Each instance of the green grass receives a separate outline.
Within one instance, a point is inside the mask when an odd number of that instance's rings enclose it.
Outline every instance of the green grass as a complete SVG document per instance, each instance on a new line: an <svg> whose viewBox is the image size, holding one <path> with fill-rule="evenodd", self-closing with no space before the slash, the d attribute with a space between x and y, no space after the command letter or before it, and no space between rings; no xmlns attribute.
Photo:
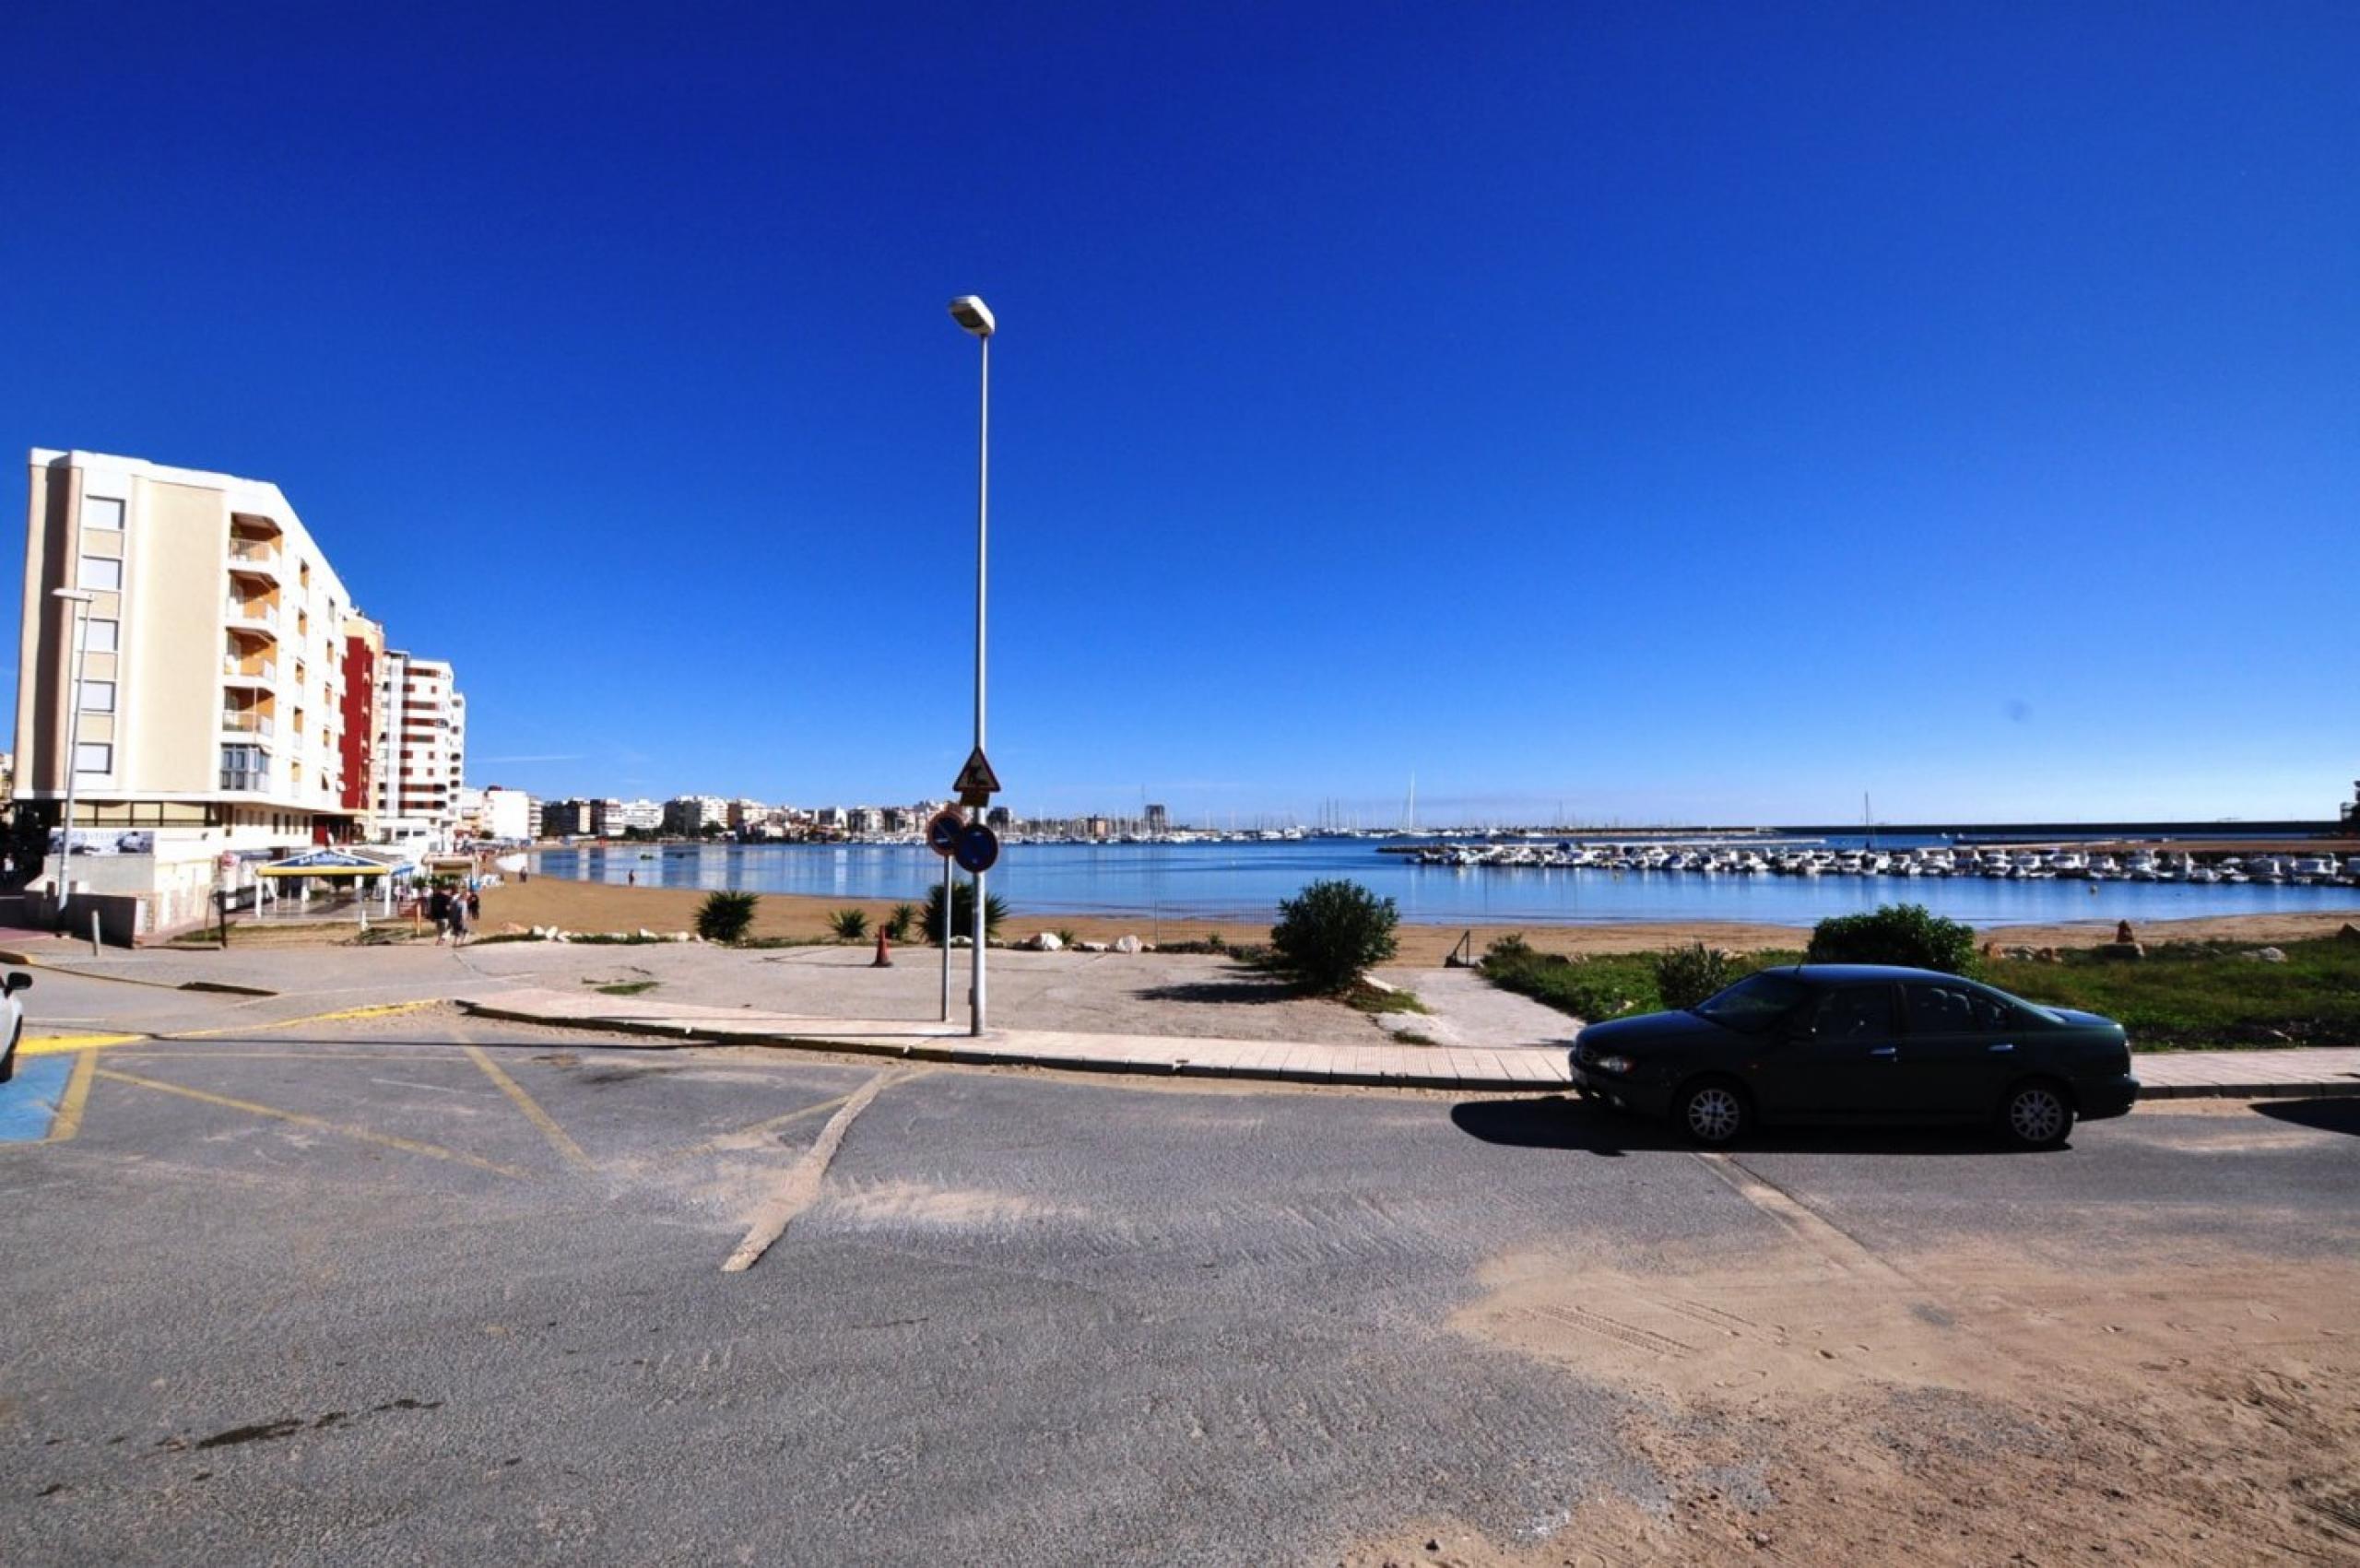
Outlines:
<svg viewBox="0 0 2360 1568"><path fill-rule="evenodd" d="M1439 1042L1416 1031L1404 1029L1393 1032L1392 1038L1395 1042L1405 1044L1422 1046L1436 1046Z"/></svg>
<svg viewBox="0 0 2360 1568"><path fill-rule="evenodd" d="M600 994L620 996L635 996L656 987L659 982L652 980L644 980L597 984L594 988ZM584 984L588 984L593 983L585 979Z"/></svg>
<svg viewBox="0 0 2360 1568"><path fill-rule="evenodd" d="M2180 943L2150 945L2142 961L2109 960L2093 949L2060 949L2059 961L1985 960L1977 977L2032 1001L2101 1013L2125 1025L2135 1047L2144 1049L2360 1044L2360 941L2331 937L2270 944L2286 954L2285 963L2269 963L2244 956L2264 943Z"/></svg>
<svg viewBox="0 0 2360 1568"><path fill-rule="evenodd" d="M2142 961L2109 960L2092 949L2060 949L2059 961L1985 960L1974 976L2030 1001L2099 1013L2124 1024L2136 1049L2237 1048L2279 1045L2360 1045L2360 941L2331 937L2276 943L2288 961L2272 964L2245 956L2264 943L2152 944ZM1493 983L1590 1021L1661 1009L1651 954L1615 954L1570 959L1504 943L1488 953L1481 973ZM1735 965L1740 973L1800 961L1797 951L1763 951L1740 955Z"/></svg>
<svg viewBox="0 0 2360 1568"><path fill-rule="evenodd" d="M1405 989L1385 989L1363 982L1353 984L1335 996L1355 1009L1373 1015L1401 1013L1427 1014L1432 1011L1412 993Z"/></svg>

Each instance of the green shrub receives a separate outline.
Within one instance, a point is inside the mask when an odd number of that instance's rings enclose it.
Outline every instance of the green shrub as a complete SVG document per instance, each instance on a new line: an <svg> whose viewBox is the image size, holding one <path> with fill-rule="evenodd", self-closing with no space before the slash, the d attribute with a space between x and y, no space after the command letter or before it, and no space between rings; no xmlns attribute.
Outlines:
<svg viewBox="0 0 2360 1568"><path fill-rule="evenodd" d="M1656 955L1652 964L1656 986L1662 1007L1669 1009L1691 1008L1739 979L1740 970L1729 955L1696 942Z"/></svg>
<svg viewBox="0 0 2360 1568"><path fill-rule="evenodd" d="M973 936L974 886L970 880L954 882L950 902L952 936ZM942 922L943 892L939 885L928 890L921 925L926 942L938 946L943 940ZM996 894L986 896L985 910L987 939L997 933L1009 912L1005 901Z"/></svg>
<svg viewBox="0 0 2360 1568"><path fill-rule="evenodd" d="M827 918L832 935L840 941L857 942L867 937L868 930L868 917L866 912L857 908L847 908L831 912Z"/></svg>
<svg viewBox="0 0 2360 1568"><path fill-rule="evenodd" d="M1068 928L1058 928L1056 933L1062 949L1072 949L1078 946L1080 939L1077 933Z"/></svg>
<svg viewBox="0 0 2360 1568"><path fill-rule="evenodd" d="M1394 956L1398 913L1392 898L1380 899L1357 883L1343 878L1309 883L1297 897L1280 904L1280 920L1271 931L1271 945L1277 955L1277 967L1314 991L1331 993L1343 989L1366 970Z"/></svg>
<svg viewBox="0 0 2360 1568"><path fill-rule="evenodd" d="M1961 974L1969 973L1975 960L1975 933L1969 925L1935 915L1922 904L1882 905L1872 914L1831 917L1817 925L1807 952L1808 961L1903 965Z"/></svg>
<svg viewBox="0 0 2360 1568"><path fill-rule="evenodd" d="M709 942L734 943L744 937L749 929L759 903L759 895L745 891L723 890L711 892L698 909L692 925L696 934Z"/></svg>
<svg viewBox="0 0 2360 1568"><path fill-rule="evenodd" d="M917 918L916 905L906 902L895 904L883 924L883 931L890 941L899 944L907 942L910 932Z"/></svg>

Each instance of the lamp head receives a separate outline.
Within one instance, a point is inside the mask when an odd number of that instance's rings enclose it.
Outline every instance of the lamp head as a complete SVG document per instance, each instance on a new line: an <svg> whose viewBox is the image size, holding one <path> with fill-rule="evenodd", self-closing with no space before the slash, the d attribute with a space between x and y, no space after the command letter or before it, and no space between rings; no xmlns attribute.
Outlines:
<svg viewBox="0 0 2360 1568"><path fill-rule="evenodd" d="M980 338L988 338L996 331L996 321L991 312L979 296L969 295L955 299L949 306L950 312L956 323L964 330Z"/></svg>

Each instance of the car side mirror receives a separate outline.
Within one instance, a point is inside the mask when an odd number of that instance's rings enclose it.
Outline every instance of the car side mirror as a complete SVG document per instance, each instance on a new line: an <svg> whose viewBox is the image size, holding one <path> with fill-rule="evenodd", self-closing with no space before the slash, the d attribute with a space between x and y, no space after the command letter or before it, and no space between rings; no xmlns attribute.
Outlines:
<svg viewBox="0 0 2360 1568"><path fill-rule="evenodd" d="M18 992L30 989L32 984L32 977L25 972L8 972L0 983L0 995L12 995Z"/></svg>

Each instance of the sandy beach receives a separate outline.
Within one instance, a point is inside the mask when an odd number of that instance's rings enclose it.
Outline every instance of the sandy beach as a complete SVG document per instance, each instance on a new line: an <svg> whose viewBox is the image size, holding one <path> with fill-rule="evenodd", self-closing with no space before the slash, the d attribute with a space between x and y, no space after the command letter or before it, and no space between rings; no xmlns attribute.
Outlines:
<svg viewBox="0 0 2360 1568"><path fill-rule="evenodd" d="M689 930L704 892L696 890L619 887L537 876L526 883L505 883L484 894L483 927L552 925L573 931ZM1479 955L1492 939L1516 930L1542 950L1570 954L1654 950L1695 942L1735 950L1799 948L1808 936L1804 927L1737 922L1686 921L1572 925L1472 926L1472 949ZM1028 914L1012 916L1001 935L1014 941L1041 931L1070 932L1080 938L1110 941L1127 934L1153 943L1205 939L1217 933L1230 943L1267 941L1268 924L1161 919L1146 916ZM2237 940L2261 942L2332 935L2347 922L2360 923L2360 900L2350 909L2296 914L2225 916L2142 923L2138 932L2144 940ZM892 901L840 900L764 893L753 925L756 937L815 937L827 936L829 914L847 907L867 911L873 927L894 908ZM1982 934L1989 941L2042 946L2093 945L2113 939L2112 921L1987 927ZM1404 924L1399 929L1399 963L1412 967L1438 967L1471 927Z"/></svg>

